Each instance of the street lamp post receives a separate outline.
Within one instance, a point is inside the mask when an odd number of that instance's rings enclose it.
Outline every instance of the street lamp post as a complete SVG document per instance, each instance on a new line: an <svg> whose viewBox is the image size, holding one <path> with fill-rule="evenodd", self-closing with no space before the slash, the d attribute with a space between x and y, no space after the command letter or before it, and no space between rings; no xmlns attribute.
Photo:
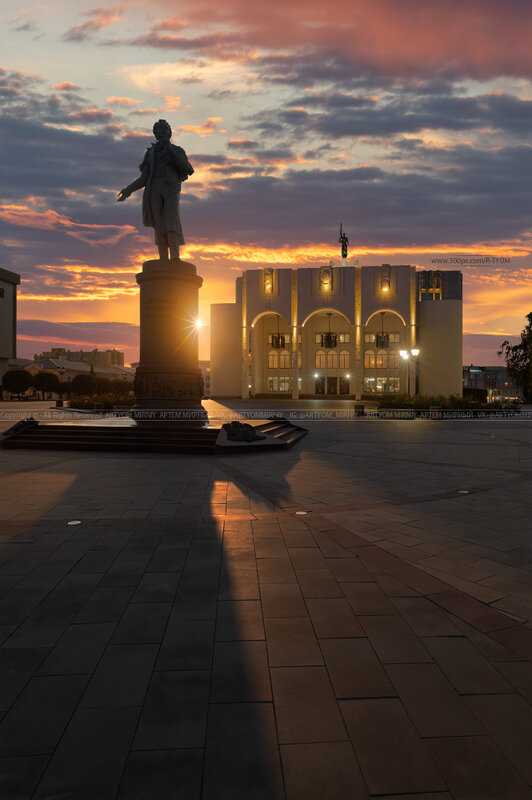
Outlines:
<svg viewBox="0 0 532 800"><path fill-rule="evenodd" d="M412 369L415 371L417 366L417 358L420 352L419 348L413 348L409 350L400 350L399 352L402 359L408 362L408 396L412 395L411 387ZM417 393L417 381L414 379L414 393Z"/></svg>

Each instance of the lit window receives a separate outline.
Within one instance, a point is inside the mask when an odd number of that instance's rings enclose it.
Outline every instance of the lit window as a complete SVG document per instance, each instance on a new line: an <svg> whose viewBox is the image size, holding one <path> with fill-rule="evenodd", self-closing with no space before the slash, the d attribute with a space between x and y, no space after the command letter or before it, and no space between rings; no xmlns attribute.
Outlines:
<svg viewBox="0 0 532 800"><path fill-rule="evenodd" d="M322 350L318 350L317 352L316 350L315 361L315 367L319 369L321 369L325 368L325 352Z"/></svg>
<svg viewBox="0 0 532 800"><path fill-rule="evenodd" d="M366 350L364 356L364 369L371 369L375 368L375 355L373 350Z"/></svg>
<svg viewBox="0 0 532 800"><path fill-rule="evenodd" d="M282 377L279 381L279 391L282 392L289 392L290 390L290 378L286 377Z"/></svg>
<svg viewBox="0 0 532 800"><path fill-rule="evenodd" d="M393 369L399 367L399 357L397 351L393 351L389 353L388 358L388 366Z"/></svg>
<svg viewBox="0 0 532 800"><path fill-rule="evenodd" d="M375 338L376 334L374 333L365 333L364 339L365 343L375 343Z"/></svg>
<svg viewBox="0 0 532 800"><path fill-rule="evenodd" d="M276 392L278 389L278 378L276 377L268 377L268 392Z"/></svg>
<svg viewBox="0 0 532 800"><path fill-rule="evenodd" d="M280 361L279 365L281 369L288 369L290 366L290 355L288 350L282 350L280 353Z"/></svg>
<svg viewBox="0 0 532 800"><path fill-rule="evenodd" d="M277 369L279 361L279 354L277 350L271 350L268 354L268 369Z"/></svg>
<svg viewBox="0 0 532 800"><path fill-rule="evenodd" d="M350 335L351 334L343 332L345 333L340 332L339 335L339 339L340 343L349 343L350 341Z"/></svg>
<svg viewBox="0 0 532 800"><path fill-rule="evenodd" d="M378 351L376 358L376 369L382 369L387 368L388 362L387 353L384 351Z"/></svg>
<svg viewBox="0 0 532 800"><path fill-rule="evenodd" d="M316 333L315 336L315 343L317 344L321 344L321 338L322 334L318 333Z"/></svg>
<svg viewBox="0 0 532 800"><path fill-rule="evenodd" d="M400 343L400 333L398 332L392 332L388 334L390 343Z"/></svg>
<svg viewBox="0 0 532 800"><path fill-rule="evenodd" d="M339 365L340 369L348 369L349 367L349 351L345 350L341 350L339 356Z"/></svg>
<svg viewBox="0 0 532 800"><path fill-rule="evenodd" d="M327 354L327 365L328 369L338 369L338 354L335 350L330 350Z"/></svg>
<svg viewBox="0 0 532 800"><path fill-rule="evenodd" d="M298 359L298 368L301 369L302 367L302 354L300 350L298 353L297 361ZM301 380L300 378L299 380Z"/></svg>

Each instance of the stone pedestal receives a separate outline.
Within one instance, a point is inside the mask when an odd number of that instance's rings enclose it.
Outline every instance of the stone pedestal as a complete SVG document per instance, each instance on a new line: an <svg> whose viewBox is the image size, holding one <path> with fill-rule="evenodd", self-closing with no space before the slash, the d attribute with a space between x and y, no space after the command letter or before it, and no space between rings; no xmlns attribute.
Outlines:
<svg viewBox="0 0 532 800"><path fill-rule="evenodd" d="M181 422L203 424L208 418L200 402L203 394L202 374L198 364L198 334L196 323L198 316L198 291L204 281L196 273L196 267L188 262L174 259L168 261L152 260L145 262L141 273L137 274L136 279L140 286L140 361L134 384L136 402L131 415L138 424L175 424Z"/></svg>

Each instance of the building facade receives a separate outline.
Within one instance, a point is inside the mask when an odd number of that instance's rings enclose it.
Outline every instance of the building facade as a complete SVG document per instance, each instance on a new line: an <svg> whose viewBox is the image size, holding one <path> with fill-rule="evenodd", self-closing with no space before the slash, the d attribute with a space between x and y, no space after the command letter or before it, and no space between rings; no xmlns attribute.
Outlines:
<svg viewBox="0 0 532 800"><path fill-rule="evenodd" d="M216 397L254 397L267 396L356 398L386 394L462 395L462 273L455 271L418 270L412 265L336 266L328 265L317 268L247 270L237 279L236 302L211 305L211 396Z"/></svg>
<svg viewBox="0 0 532 800"><path fill-rule="evenodd" d="M104 351L100 351L96 349L89 351L72 351L61 348L53 348L53 350L34 355L34 360L39 361L45 358L88 363L94 366L104 367L113 366L124 367L124 353L115 349L108 349Z"/></svg>
<svg viewBox="0 0 532 800"><path fill-rule="evenodd" d="M479 390L486 395L485 397L488 402L510 402L513 400L521 398L522 390L514 379L510 377L506 368L502 365L494 366L479 366L471 365L463 367L463 384L464 390Z"/></svg>
<svg viewBox="0 0 532 800"><path fill-rule="evenodd" d="M16 358L16 329L17 315L16 311L17 291L17 286L20 282L20 276L8 270L0 269L0 381L9 367L8 363L10 359Z"/></svg>

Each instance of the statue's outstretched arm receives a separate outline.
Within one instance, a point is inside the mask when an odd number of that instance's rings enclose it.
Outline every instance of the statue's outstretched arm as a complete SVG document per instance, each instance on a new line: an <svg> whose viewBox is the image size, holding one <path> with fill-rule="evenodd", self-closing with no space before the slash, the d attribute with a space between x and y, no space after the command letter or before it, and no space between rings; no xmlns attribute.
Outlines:
<svg viewBox="0 0 532 800"><path fill-rule="evenodd" d="M147 171L145 175L144 171L141 176L119 192L118 195L117 202L123 201L129 197L132 193L145 186L147 181Z"/></svg>

